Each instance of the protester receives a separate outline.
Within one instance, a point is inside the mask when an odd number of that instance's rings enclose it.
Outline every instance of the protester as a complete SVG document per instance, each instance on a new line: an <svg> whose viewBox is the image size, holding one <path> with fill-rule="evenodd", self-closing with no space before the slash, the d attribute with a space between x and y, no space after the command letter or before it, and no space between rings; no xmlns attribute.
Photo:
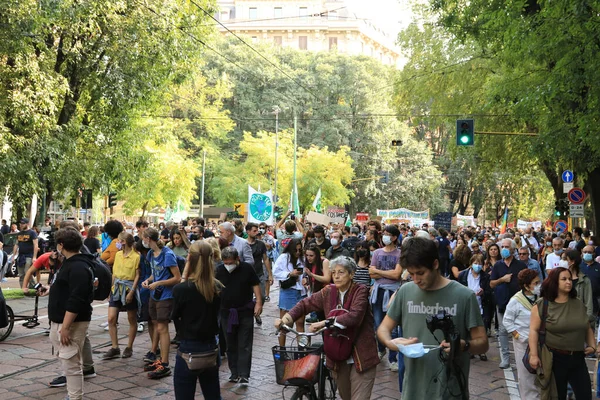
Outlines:
<svg viewBox="0 0 600 400"><path fill-rule="evenodd" d="M220 322L222 327L226 330L227 340L227 354L228 364L231 374L228 381L235 383L248 384L250 379L253 342L253 319L262 313L262 299L260 289L260 282L251 264L241 261L237 251L233 246L227 246L222 252L223 265L219 266L216 273L216 279L225 286L221 293ZM253 294L256 300L253 302Z"/></svg>
<svg viewBox="0 0 600 400"><path fill-rule="evenodd" d="M594 299L591 282L590 278L581 271L580 266L582 261L579 250L569 250L566 254L566 259L568 263L568 268L572 275L573 286L577 293L577 298L582 301L586 308L589 320L592 327L596 327L596 314L594 314Z"/></svg>
<svg viewBox="0 0 600 400"><path fill-rule="evenodd" d="M238 252L241 261L252 265L254 263L254 259L252 254L252 250L246 240L242 238L235 234L236 229L234 225L229 222L225 222L219 225L220 238L224 239L227 243L229 245L233 246Z"/></svg>
<svg viewBox="0 0 600 400"><path fill-rule="evenodd" d="M219 378L219 361L214 367L199 371L190 370L184 359L188 354L206 353L217 348L217 344L215 338L219 331L218 322L221 302L220 297L223 286L215 277L213 262L213 248L206 241L196 241L189 247L188 278L173 288L173 305L172 320L178 321L180 342L177 354L174 375L174 384L175 398L179 400L195 400L196 380L199 384L205 400L221 400Z"/></svg>
<svg viewBox="0 0 600 400"><path fill-rule="evenodd" d="M371 287L371 278L369 274L369 268L371 264L371 257L369 249L369 244L365 241L360 241L355 247L354 259L357 265L357 268L354 275L354 282L366 285L367 287Z"/></svg>
<svg viewBox="0 0 600 400"><path fill-rule="evenodd" d="M592 286L594 313L594 315L598 315L599 308L600 302L600 264L594 258L595 252L593 246L589 245L585 246L582 252L582 262L580 266L581 271L589 278Z"/></svg>
<svg viewBox="0 0 600 400"><path fill-rule="evenodd" d="M258 224L250 222L245 227L247 235L247 242L251 249L253 258L253 266L256 274L260 280L261 298L264 299L266 295L266 286L269 286L273 284L273 275L270 261L267 255L267 249L265 243L257 238L259 233ZM262 320L260 316L256 316L255 318L257 325L262 325Z"/></svg>
<svg viewBox="0 0 600 400"><path fill-rule="evenodd" d="M184 230L180 229L174 226L170 233L170 240L167 245L173 252L177 256L185 258L187 257L189 247L191 244L187 237Z"/></svg>
<svg viewBox="0 0 600 400"><path fill-rule="evenodd" d="M169 358L170 335L168 327L173 306L172 287L180 282L181 278L175 255L160 239L158 231L152 228L148 228L144 232L142 242L143 246L149 249L147 257L153 274L142 283L142 287L150 289L149 310L149 316L156 325L157 334L152 337L152 346L151 351L155 356L160 343L160 358L156 357L156 361L143 368L147 371L149 379L158 379L170 375Z"/></svg>
<svg viewBox="0 0 600 400"><path fill-rule="evenodd" d="M544 280L545 274L542 270L539 264L535 259L530 257L531 249L525 246L518 249L519 260L525 264L528 268L534 270L538 275L540 282Z"/></svg>
<svg viewBox="0 0 600 400"><path fill-rule="evenodd" d="M469 247L466 245L457 245L453 253L453 258L449 265L450 274L449 279L453 280L457 280L459 275L461 271L468 269L470 264L470 260L473 254Z"/></svg>
<svg viewBox="0 0 600 400"><path fill-rule="evenodd" d="M38 249L39 245L38 240L38 236L35 231L29 228L29 219L23 217L20 221L20 229L13 250L14 255L18 254L17 261L16 261L20 287L23 287L24 276L27 271L36 260L38 255ZM29 288L33 288L32 283Z"/></svg>
<svg viewBox="0 0 600 400"><path fill-rule="evenodd" d="M133 246L135 242L132 234L125 232L121 232L118 236L118 241L115 246L120 250L117 252L113 266L113 285L110 297L108 312L109 333L111 340L112 347L103 355L103 359L107 360L121 356L118 340L117 324L119 312L123 309L126 310L129 324L128 341L128 346L123 350L122 358L128 358L132 356L133 350L133 345L137 331L137 318L139 295L137 288L140 276L140 255L134 250Z"/></svg>
<svg viewBox="0 0 600 400"><path fill-rule="evenodd" d="M104 226L104 232L108 237L111 243L102 251L101 257L109 266L112 270L116 254L119 250L116 244L118 241L118 235L124 230L122 223L116 220L109 220Z"/></svg>
<svg viewBox="0 0 600 400"><path fill-rule="evenodd" d="M340 305L350 311L346 314L335 318L335 326L341 328L342 332L346 329L353 329L357 331L350 358L346 361L336 362L326 355L327 367L331 370L342 400L357 400L370 398L376 375L376 366L380 363L377 352L377 345L374 339L374 322L372 313L369 306L369 291L367 287L353 282L354 273L356 269L356 263L351 258L343 256L337 258L331 262L332 273L335 289L338 293L335 304L331 303L333 285L328 285L321 291L301 301L279 319L275 319L275 327L279 328L282 323L290 326L310 312L318 312L328 315L330 311ZM314 333L325 326L325 320L310 325L309 330ZM345 299L350 299L350 304L345 303Z"/></svg>
<svg viewBox="0 0 600 400"><path fill-rule="evenodd" d="M532 368L543 367L544 373L542 377L538 377L542 386L542 398L551 398L565 399L567 395L567 385L569 384L578 400L591 399L591 382L584 356L596 353L596 343L585 305L576 298L577 294L571 278L571 272L563 268L552 268L541 287L541 297L532 308L531 313L529 341L530 353L529 362ZM538 353L538 340L545 304L547 305L545 345L542 349L542 353Z"/></svg>
<svg viewBox="0 0 600 400"><path fill-rule="evenodd" d="M343 247L342 246L342 238L340 232L333 232L330 236L331 247L327 250L325 254L325 258L331 261L340 256L350 257L350 251Z"/></svg>
<svg viewBox="0 0 600 400"><path fill-rule="evenodd" d="M469 354L485 354L488 349L488 341L475 294L467 288L442 276L439 270L439 253L433 240L421 238L413 238L403 243L400 263L410 274L412 281L402 286L391 302L388 312L377 331L378 340L391 350L398 349L398 345L405 346L418 343L431 346L438 346L438 341L427 327L426 320L432 309L445 310L460 337L461 351L457 353L453 370L460 376L447 376L446 369L438 350L432 350L425 354L415 354L406 348L402 349L418 359L405 357L406 368L402 396L408 399L463 399L463 393L468 393L470 361ZM392 339L391 332L397 325L401 326L404 337ZM450 352L450 344L443 341L442 346L446 352Z"/></svg>

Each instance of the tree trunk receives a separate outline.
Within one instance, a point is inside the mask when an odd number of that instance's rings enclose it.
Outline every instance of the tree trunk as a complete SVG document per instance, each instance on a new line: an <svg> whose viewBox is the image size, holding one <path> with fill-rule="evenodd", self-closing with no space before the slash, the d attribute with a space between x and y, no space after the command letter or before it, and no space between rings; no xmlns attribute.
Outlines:
<svg viewBox="0 0 600 400"><path fill-rule="evenodd" d="M587 226L597 235L597 228L600 228L600 224L598 220L600 216L600 167L596 167L595 169L591 171L588 175L586 186L586 192L589 197L592 211L592 226Z"/></svg>
<svg viewBox="0 0 600 400"><path fill-rule="evenodd" d="M145 215L148 204L148 201L146 201L143 206L142 210L142 214L140 218L140 220L144 220Z"/></svg>

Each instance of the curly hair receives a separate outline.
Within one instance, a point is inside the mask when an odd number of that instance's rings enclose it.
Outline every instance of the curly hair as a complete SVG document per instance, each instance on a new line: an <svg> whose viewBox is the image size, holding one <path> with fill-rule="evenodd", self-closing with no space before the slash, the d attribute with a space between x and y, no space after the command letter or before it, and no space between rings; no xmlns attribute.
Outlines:
<svg viewBox="0 0 600 400"><path fill-rule="evenodd" d="M518 274L518 281L519 287L523 290L525 290L527 286L531 284L531 283L538 275L537 271L527 268L528 269L521 270Z"/></svg>
<svg viewBox="0 0 600 400"><path fill-rule="evenodd" d="M472 256L472 252L468 246L463 244L459 245L457 245L453 253L453 257L464 266L468 266L470 262L470 260Z"/></svg>

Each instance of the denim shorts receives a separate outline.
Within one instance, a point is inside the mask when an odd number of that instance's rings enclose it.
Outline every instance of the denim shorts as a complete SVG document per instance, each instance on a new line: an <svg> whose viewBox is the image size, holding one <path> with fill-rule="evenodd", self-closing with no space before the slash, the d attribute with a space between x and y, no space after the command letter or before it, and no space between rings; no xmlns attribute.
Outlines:
<svg viewBox="0 0 600 400"><path fill-rule="evenodd" d="M301 291L291 288L287 289L280 289L279 298L279 308L283 310L288 311L292 309L302 298Z"/></svg>

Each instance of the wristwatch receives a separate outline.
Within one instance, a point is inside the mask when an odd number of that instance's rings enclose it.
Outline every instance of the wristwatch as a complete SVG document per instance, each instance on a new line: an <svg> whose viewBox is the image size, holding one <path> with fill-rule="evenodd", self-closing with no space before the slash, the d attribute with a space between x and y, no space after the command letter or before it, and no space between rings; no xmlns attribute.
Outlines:
<svg viewBox="0 0 600 400"><path fill-rule="evenodd" d="M463 352L468 352L468 351L470 347L470 341L466 339L465 338L465 343L463 348Z"/></svg>

